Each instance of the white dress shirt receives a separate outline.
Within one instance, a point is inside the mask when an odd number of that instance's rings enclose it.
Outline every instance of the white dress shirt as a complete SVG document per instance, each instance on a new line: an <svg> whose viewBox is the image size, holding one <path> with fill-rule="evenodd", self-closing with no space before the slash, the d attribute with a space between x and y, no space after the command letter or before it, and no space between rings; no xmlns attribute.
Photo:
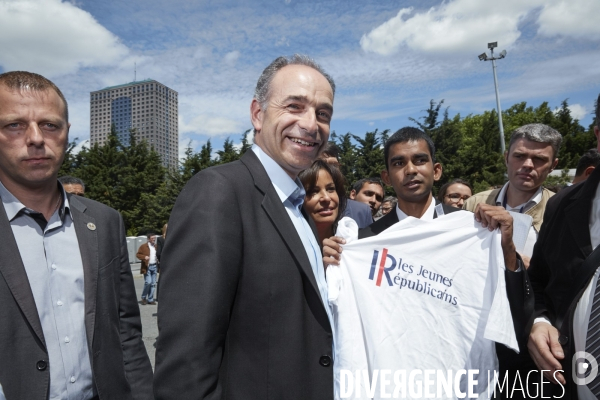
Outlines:
<svg viewBox="0 0 600 400"><path fill-rule="evenodd" d="M497 198L496 205L504 206L506 210L518 213L523 213L525 212L537 204L542 200L542 187L540 186L532 198L526 202L513 207L510 206L507 201L504 201L509 183L508 181L500 191ZM529 230L527 239L522 254L528 257L531 257L533 253L533 248L538 237L539 232L532 225Z"/></svg>
<svg viewBox="0 0 600 400"><path fill-rule="evenodd" d="M426 221L432 221L434 218L435 209L436 203L435 205L435 200L432 198L429 206L425 212L421 217L420 219ZM398 218L398 220L401 221L408 217L407 213L406 215L400 208L397 204L396 211Z"/></svg>

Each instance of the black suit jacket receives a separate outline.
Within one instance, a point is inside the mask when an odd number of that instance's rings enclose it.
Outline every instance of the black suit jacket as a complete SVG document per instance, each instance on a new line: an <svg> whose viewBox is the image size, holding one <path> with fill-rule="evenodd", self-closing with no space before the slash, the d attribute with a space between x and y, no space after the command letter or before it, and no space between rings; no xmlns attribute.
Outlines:
<svg viewBox="0 0 600 400"><path fill-rule="evenodd" d="M332 345L332 332L310 263L300 239L264 168L251 149L238 161L204 170L194 176L179 195L169 222L169 232L161 258L168 266L161 279L161 300L158 307L159 338L157 345L154 388L156 399L282 399L313 400L333 398Z"/></svg>
<svg viewBox="0 0 600 400"><path fill-rule="evenodd" d="M576 305L593 276L595 268L585 271L581 268L583 262L592 251L592 247L589 229L590 214L597 187L600 181L600 168L596 168L586 181L562 190L549 200L544 217L544 222L534 249L529 270L528 270L535 296L535 316L546 315L555 326L560 325L560 340L565 356L562 364L567 381L565 399L577 399L577 387L572 380L572 357L575 350L573 338L573 317ZM556 394L561 395L562 389L558 386Z"/></svg>
<svg viewBox="0 0 600 400"><path fill-rule="evenodd" d="M149 359L142 341L140 315L127 252L124 226L120 215L114 210L97 202L75 196L68 196L83 263L85 299L85 323L94 382L100 399L152 399L152 371ZM0 382L7 399L47 400L50 380L48 357L43 333L34 299L18 248L4 208L0 204L0 241L2 245L0 253ZM88 223L94 224L95 230L88 229Z"/></svg>

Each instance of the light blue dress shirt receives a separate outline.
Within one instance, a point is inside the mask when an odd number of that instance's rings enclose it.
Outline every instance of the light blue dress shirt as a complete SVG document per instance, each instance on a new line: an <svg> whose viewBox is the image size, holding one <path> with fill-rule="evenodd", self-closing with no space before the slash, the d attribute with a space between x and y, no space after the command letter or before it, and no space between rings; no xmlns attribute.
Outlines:
<svg viewBox="0 0 600 400"><path fill-rule="evenodd" d="M283 168L256 145L252 145L252 150L256 155L265 169L299 236L305 249L307 255L318 286L322 302L323 302L333 333L333 338L335 338L335 328L332 313L328 301L328 297L327 286L320 248L316 238L309 224L302 214L301 209L305 196L305 191L301 183L297 177L295 181L290 178Z"/></svg>
<svg viewBox="0 0 600 400"><path fill-rule="evenodd" d="M26 207L0 183L0 195L18 247L34 298L42 328L49 359L50 377L49 400L85 400L94 397L93 378L86 335L85 320L84 272L79 246L66 194L60 186L63 201L45 225L43 215Z"/></svg>

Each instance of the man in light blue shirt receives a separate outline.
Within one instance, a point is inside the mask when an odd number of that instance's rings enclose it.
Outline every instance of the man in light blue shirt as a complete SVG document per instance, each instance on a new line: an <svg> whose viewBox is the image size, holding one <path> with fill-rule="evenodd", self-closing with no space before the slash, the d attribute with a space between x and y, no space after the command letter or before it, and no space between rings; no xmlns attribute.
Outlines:
<svg viewBox="0 0 600 400"><path fill-rule="evenodd" d="M57 178L67 147L69 126L67 103L59 89L45 77L28 72L17 71L0 74L0 233L0 386L8 399L90 400L115 398L144 400L152 398L152 369L141 338L141 323L127 254L123 221L116 211L99 203L77 196L68 197Z"/></svg>

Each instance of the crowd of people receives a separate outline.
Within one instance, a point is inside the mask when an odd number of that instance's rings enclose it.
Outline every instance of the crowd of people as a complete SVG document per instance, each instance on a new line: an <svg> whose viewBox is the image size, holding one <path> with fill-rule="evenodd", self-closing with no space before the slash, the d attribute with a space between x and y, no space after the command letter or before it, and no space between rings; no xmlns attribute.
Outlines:
<svg viewBox="0 0 600 400"><path fill-rule="evenodd" d="M433 186L444 174L433 141L425 132L409 126L397 130L384 145L385 168L379 177L366 177L350 184L340 172L339 149L328 140L336 87L332 78L309 57L299 55L276 58L259 76L249 113L254 130L254 145L237 161L204 170L195 175L181 192L162 235L150 234L137 253L145 280L141 304L157 304L157 277L161 262L168 266L161 274L156 363L154 373L142 341L140 313L127 252L122 218L117 211L85 197L85 184L74 177L57 177L68 143L69 120L67 102L59 88L42 76L27 72L0 73L0 241L0 395L10 399L334 399L334 363L346 355L337 348L339 311L330 305L326 269L337 268L346 241L335 233L344 216L357 226L358 239L374 239L388 229L417 219L434 223L453 213L472 216L476 228L499 232L504 287L499 287L510 306L508 315L520 352L498 343L490 357L497 357L500 379L528 376L520 391L498 390L501 398L537 398L529 390L542 383L555 398L588 399L600 397L600 378L583 376L577 354L600 356L600 269L600 173L597 149L582 154L573 184L556 195L542 185L557 163L562 136L545 124L527 124L512 131L505 156L508 180L503 186L478 193L460 176L447 181L434 198ZM597 106L595 134L600 138L600 111ZM383 255L379 275L389 272ZM392 187L395 196L385 196L385 186Z"/></svg>

